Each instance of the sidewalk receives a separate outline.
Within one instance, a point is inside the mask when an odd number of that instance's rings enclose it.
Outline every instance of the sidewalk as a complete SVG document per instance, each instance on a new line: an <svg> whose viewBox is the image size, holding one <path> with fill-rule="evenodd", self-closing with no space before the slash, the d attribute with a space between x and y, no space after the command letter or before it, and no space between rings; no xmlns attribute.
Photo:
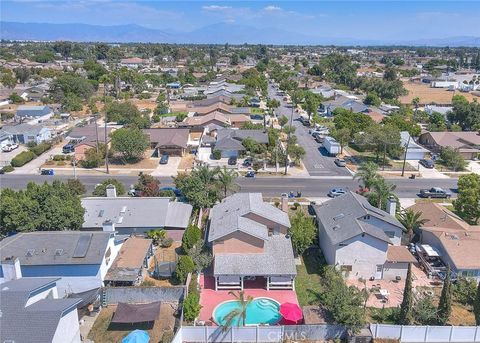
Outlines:
<svg viewBox="0 0 480 343"><path fill-rule="evenodd" d="M406 162L409 164L417 170L422 178L437 179L446 179L450 178L450 177L442 173L436 169L435 168L431 169L426 168L419 164L419 162L415 160L411 160Z"/></svg>

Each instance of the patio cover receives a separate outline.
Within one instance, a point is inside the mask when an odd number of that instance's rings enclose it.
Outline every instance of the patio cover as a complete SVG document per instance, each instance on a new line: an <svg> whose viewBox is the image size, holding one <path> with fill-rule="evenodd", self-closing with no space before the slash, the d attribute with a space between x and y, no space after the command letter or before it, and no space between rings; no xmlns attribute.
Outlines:
<svg viewBox="0 0 480 343"><path fill-rule="evenodd" d="M111 323L132 323L149 322L157 320L159 316L161 302L154 302L147 304L136 304L118 303L118 305Z"/></svg>

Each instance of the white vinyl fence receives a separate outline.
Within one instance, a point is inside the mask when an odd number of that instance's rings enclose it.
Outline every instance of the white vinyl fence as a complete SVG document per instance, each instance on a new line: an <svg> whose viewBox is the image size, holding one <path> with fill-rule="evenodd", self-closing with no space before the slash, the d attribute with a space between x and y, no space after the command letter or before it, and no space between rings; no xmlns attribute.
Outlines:
<svg viewBox="0 0 480 343"><path fill-rule="evenodd" d="M172 343L193 342L205 343L212 342L224 343L229 342L243 342L247 343L268 342L283 342L287 339L297 341L311 340L320 341L346 338L346 331L344 327L336 325L292 325L290 326L259 326L233 327L224 332L222 327L194 326L184 326L179 329Z"/></svg>
<svg viewBox="0 0 480 343"><path fill-rule="evenodd" d="M380 324L371 324L370 328L373 338L398 339L403 343L415 343L430 342L434 343L449 342L480 342L480 326L407 326Z"/></svg>

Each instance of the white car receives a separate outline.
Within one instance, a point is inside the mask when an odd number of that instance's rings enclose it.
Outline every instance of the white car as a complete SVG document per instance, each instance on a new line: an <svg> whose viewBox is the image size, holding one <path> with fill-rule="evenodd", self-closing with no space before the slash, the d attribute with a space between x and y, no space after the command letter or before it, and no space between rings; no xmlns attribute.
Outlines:
<svg viewBox="0 0 480 343"><path fill-rule="evenodd" d="M18 144L12 143L14 144L8 144L3 147L2 146L2 151L5 152L10 152L18 148Z"/></svg>

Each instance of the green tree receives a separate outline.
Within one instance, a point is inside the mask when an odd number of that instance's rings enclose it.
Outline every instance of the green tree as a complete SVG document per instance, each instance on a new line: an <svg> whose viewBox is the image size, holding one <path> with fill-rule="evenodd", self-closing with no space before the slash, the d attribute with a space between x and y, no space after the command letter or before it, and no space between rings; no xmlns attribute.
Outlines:
<svg viewBox="0 0 480 343"><path fill-rule="evenodd" d="M197 226L192 224L187 227L187 228L184 232L183 236L182 237L182 249L186 252L193 248L196 244L200 242L202 233L201 229Z"/></svg>
<svg viewBox="0 0 480 343"><path fill-rule="evenodd" d="M106 186L111 185L115 186L117 195L124 195L126 192L124 185L119 181L116 179L110 178L105 180L101 183L96 186L93 192L93 196L104 197L106 196Z"/></svg>
<svg viewBox="0 0 480 343"><path fill-rule="evenodd" d="M288 155L292 158L293 162L297 165L299 164L301 159L305 156L306 152L304 148L302 146L295 144L289 144L288 147Z"/></svg>
<svg viewBox="0 0 480 343"><path fill-rule="evenodd" d="M145 151L150 145L148 137L143 131L137 128L121 128L114 131L111 135L111 144L112 150L121 154L125 162L132 162L137 161L143 157Z"/></svg>
<svg viewBox="0 0 480 343"><path fill-rule="evenodd" d="M126 101L124 102L112 102L106 106L106 110L107 120L112 122L116 122L121 125L131 126L132 127L137 127L141 129L150 127L150 120L148 114L142 114L138 109L136 105L130 102Z"/></svg>
<svg viewBox="0 0 480 343"><path fill-rule="evenodd" d="M278 122L282 129L283 129L284 126L288 123L289 119L284 115L282 115L279 119L278 117Z"/></svg>
<svg viewBox="0 0 480 343"><path fill-rule="evenodd" d="M429 220L427 219L422 219L422 212L416 212L410 209L406 209L401 212L398 219L405 229L408 237L408 241L411 242L414 233L423 225Z"/></svg>
<svg viewBox="0 0 480 343"><path fill-rule="evenodd" d="M458 197L453 203L455 210L461 217L471 224L477 225L480 219L480 175L472 173L471 174L465 175L460 176L458 183Z"/></svg>
<svg viewBox="0 0 480 343"><path fill-rule="evenodd" d="M76 196L80 196L86 193L86 188L82 182L80 180L76 179L68 179L66 183L66 187L70 190L71 193Z"/></svg>
<svg viewBox="0 0 480 343"><path fill-rule="evenodd" d="M189 174L181 173L178 176L174 178L174 182L177 188L182 191L183 194L191 205L197 208L207 208L211 207L219 200L220 196L216 180L217 169L210 169L206 166L199 167L201 168L196 169Z"/></svg>
<svg viewBox="0 0 480 343"><path fill-rule="evenodd" d="M447 271L443 286L439 303L438 308L438 325L446 325L450 317L452 309L452 303L451 280L451 272L450 267L447 267Z"/></svg>
<svg viewBox="0 0 480 343"><path fill-rule="evenodd" d="M160 180L152 175L146 174L142 172L139 176L138 180L134 187L137 195L141 197L157 197L161 196L160 185Z"/></svg>
<svg viewBox="0 0 480 343"><path fill-rule="evenodd" d="M480 283L479 281L476 293L476 295L473 306L473 310L475 318L476 324L477 326L480 325Z"/></svg>
<svg viewBox="0 0 480 343"><path fill-rule="evenodd" d="M441 149L440 156L440 160L448 167L454 170L455 171L459 171L464 170L467 164L463 157L459 151L453 148L449 147L446 147Z"/></svg>
<svg viewBox="0 0 480 343"><path fill-rule="evenodd" d="M225 165L223 168L219 169L216 176L218 184L222 191L225 198L231 190L233 192L237 190L239 186L235 183L236 178L238 177L238 173L234 170L230 169L227 169Z"/></svg>
<svg viewBox="0 0 480 343"><path fill-rule="evenodd" d="M2 73L0 77L0 83L4 86L8 88L13 88L16 86L17 80L16 78L11 71L12 70L6 69L2 72Z"/></svg>
<svg viewBox="0 0 480 343"><path fill-rule="evenodd" d="M414 298L413 300L412 283L412 276L411 265L409 262L408 267L407 276L405 281L405 285L403 295L403 299L400 308L399 320L399 324L404 325L409 325L413 323L413 305Z"/></svg>
<svg viewBox="0 0 480 343"><path fill-rule="evenodd" d="M304 101L302 105L302 108L307 112L309 120L310 120L313 114L316 114L320 105L322 100L323 100L321 96L310 91L308 91L304 93Z"/></svg>
<svg viewBox="0 0 480 343"><path fill-rule="evenodd" d="M200 304L200 296L198 292L190 292L185 299L183 303L183 311L185 320L189 322L193 322L198 316L202 307Z"/></svg>
<svg viewBox="0 0 480 343"><path fill-rule="evenodd" d="M237 293L231 291L227 294L234 296L239 304L240 305L236 307L223 318L224 323L222 330L226 331L230 328L235 325L238 327L246 325L246 321L247 311L248 306L254 299L250 296L246 296L244 292L240 291Z"/></svg>
<svg viewBox="0 0 480 343"><path fill-rule="evenodd" d="M17 104L21 104L25 102L25 100L15 92L14 92L9 96L9 100L13 102L11 103Z"/></svg>
<svg viewBox="0 0 480 343"><path fill-rule="evenodd" d="M188 274L194 272L195 268L194 262L193 261L191 257L187 255L182 255L180 257L176 267L176 269L174 273L174 277L177 282L181 284L185 284Z"/></svg>
<svg viewBox="0 0 480 343"><path fill-rule="evenodd" d="M66 73L58 76L52 81L50 92L53 100L61 103L69 109L73 107L77 108L79 102L88 100L94 93L95 89L91 82L81 76L74 74Z"/></svg>
<svg viewBox="0 0 480 343"><path fill-rule="evenodd" d="M381 105L381 100L375 92L369 92L365 98L364 100L364 104L378 107L379 106Z"/></svg>
<svg viewBox="0 0 480 343"><path fill-rule="evenodd" d="M359 167L357 172L354 177L354 179L359 179L363 184L363 188L370 190L373 186L377 182L379 177L378 170L378 165L373 162L363 162Z"/></svg>
<svg viewBox="0 0 480 343"><path fill-rule="evenodd" d="M305 251L305 250L311 246L315 238L317 233L317 229L315 224L312 218L308 216L302 211L298 211L290 218L291 224L291 228L289 229L289 233L291 237L292 245L295 252L300 257Z"/></svg>
<svg viewBox="0 0 480 343"><path fill-rule="evenodd" d="M379 177L373 185L372 190L368 195L368 199L370 203L380 209L386 210L387 200L392 197L395 197L393 193L397 185L387 183L382 177Z"/></svg>
<svg viewBox="0 0 480 343"><path fill-rule="evenodd" d="M338 141L341 147L341 154L343 154L343 148L348 145L348 142L352 139L351 134L351 130L348 128L344 128L340 129L336 129L332 130L331 135L333 137Z"/></svg>

